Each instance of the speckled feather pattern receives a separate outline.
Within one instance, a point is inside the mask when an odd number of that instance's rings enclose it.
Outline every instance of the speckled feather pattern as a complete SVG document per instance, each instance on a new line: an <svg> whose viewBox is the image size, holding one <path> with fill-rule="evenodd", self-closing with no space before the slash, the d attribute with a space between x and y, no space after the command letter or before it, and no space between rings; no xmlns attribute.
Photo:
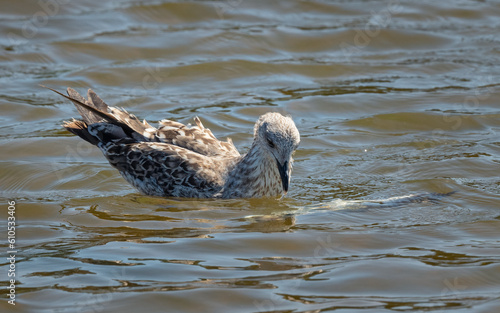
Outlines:
<svg viewBox="0 0 500 313"><path fill-rule="evenodd" d="M267 197L279 197L286 194L292 168L292 154L297 148L300 141L300 135L292 119L277 113L266 113L259 118L254 128L254 140L247 154L242 157L231 141L219 141L209 129L205 128L198 117L194 118L195 126L188 126L172 120L161 120L157 128L122 109L109 106L91 90L88 91L88 99L84 98L73 89L68 88L68 97L75 105L83 119L65 122L64 127L99 148L112 166L116 168L127 181L144 194L167 197L209 198L213 197L232 198Z"/></svg>

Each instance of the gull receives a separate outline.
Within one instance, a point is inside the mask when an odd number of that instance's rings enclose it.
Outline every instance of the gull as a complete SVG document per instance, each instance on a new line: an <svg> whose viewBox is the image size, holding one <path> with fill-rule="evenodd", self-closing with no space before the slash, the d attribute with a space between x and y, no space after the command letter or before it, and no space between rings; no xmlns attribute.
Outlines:
<svg viewBox="0 0 500 313"><path fill-rule="evenodd" d="M229 138L225 141L219 141L208 128L205 128L198 117L194 118L195 126L185 125L175 121L165 119L160 121L158 127L153 127L145 119L142 123L135 115L128 113L125 109L109 106L93 91L89 88L87 100L72 88L67 88L67 96L51 88L43 86L70 100L76 107L82 118L64 122L62 126L72 133L99 148L112 166L116 168L127 181L142 193L150 196L200 198L256 198L267 197L282 198L288 192L292 169L293 155L300 142L300 135L291 117L273 111L260 116L255 125L253 142L246 155L241 155Z"/></svg>

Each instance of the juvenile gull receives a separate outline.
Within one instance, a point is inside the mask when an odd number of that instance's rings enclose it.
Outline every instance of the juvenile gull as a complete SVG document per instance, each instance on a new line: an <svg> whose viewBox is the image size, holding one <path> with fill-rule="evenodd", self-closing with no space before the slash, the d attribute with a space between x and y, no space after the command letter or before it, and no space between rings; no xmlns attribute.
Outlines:
<svg viewBox="0 0 500 313"><path fill-rule="evenodd" d="M67 130L99 148L112 166L116 168L127 181L144 194L165 197L222 198L279 197L287 193L289 186L293 162L292 155L299 145L300 135L292 119L277 113L266 113L259 118L254 127L254 140L247 154L242 157L229 138L226 142L217 139L210 130L204 127L198 117L194 119L196 126L187 126L181 123L169 120L161 120L157 129L145 121L140 122L137 117L119 108L109 106L89 88L87 100L74 90L68 87L68 96L53 89L48 88L73 102L82 117L82 121L74 119L63 124Z"/></svg>

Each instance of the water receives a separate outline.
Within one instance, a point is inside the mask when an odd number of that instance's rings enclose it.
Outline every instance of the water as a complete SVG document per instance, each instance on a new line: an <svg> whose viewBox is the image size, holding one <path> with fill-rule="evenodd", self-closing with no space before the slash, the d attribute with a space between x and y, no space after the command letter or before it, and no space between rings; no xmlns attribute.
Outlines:
<svg viewBox="0 0 500 313"><path fill-rule="evenodd" d="M220 1L174 2L152 1L51 1L2 1L0 13L0 108L0 163L3 225L7 225L8 199L16 201L16 306L8 304L7 229L3 227L1 284L4 291L1 312L247 312L406 311L496 312L500 307L499 207L500 165L499 47L500 5L497 1ZM254 121L265 112L276 111L292 115L302 135L288 196L282 200L185 200L148 197L138 194L109 166L99 151L63 130L59 124L78 115L72 104L37 85L42 84L62 90L68 85L82 92L91 87L109 104L121 106L151 123L167 117L188 124L196 115L220 138L231 137L241 152L249 148ZM458 191L438 201L363 208L344 201L365 201L429 192L443 193Z"/></svg>

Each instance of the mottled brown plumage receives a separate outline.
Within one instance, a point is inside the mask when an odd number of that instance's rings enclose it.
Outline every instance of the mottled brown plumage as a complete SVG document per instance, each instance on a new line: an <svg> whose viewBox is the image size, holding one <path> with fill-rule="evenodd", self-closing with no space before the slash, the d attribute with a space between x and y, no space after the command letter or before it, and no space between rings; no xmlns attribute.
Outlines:
<svg viewBox="0 0 500 313"><path fill-rule="evenodd" d="M88 99L85 99L73 89L68 88L68 96L51 89L74 103L83 119L67 122L63 125L66 129L92 144L98 146L111 165L115 167L129 183L145 194L159 196L201 198L219 197L228 198L253 197L277 197L287 193L292 167L292 155L300 141L300 135L292 119L277 113L268 113L260 117L254 128L254 141L248 153L242 157L231 141L219 141L210 130L204 127L197 116L194 120L196 125L190 127L174 121L161 120L157 129L145 121L141 122L133 115L122 109L109 106L91 90L88 91Z"/></svg>

